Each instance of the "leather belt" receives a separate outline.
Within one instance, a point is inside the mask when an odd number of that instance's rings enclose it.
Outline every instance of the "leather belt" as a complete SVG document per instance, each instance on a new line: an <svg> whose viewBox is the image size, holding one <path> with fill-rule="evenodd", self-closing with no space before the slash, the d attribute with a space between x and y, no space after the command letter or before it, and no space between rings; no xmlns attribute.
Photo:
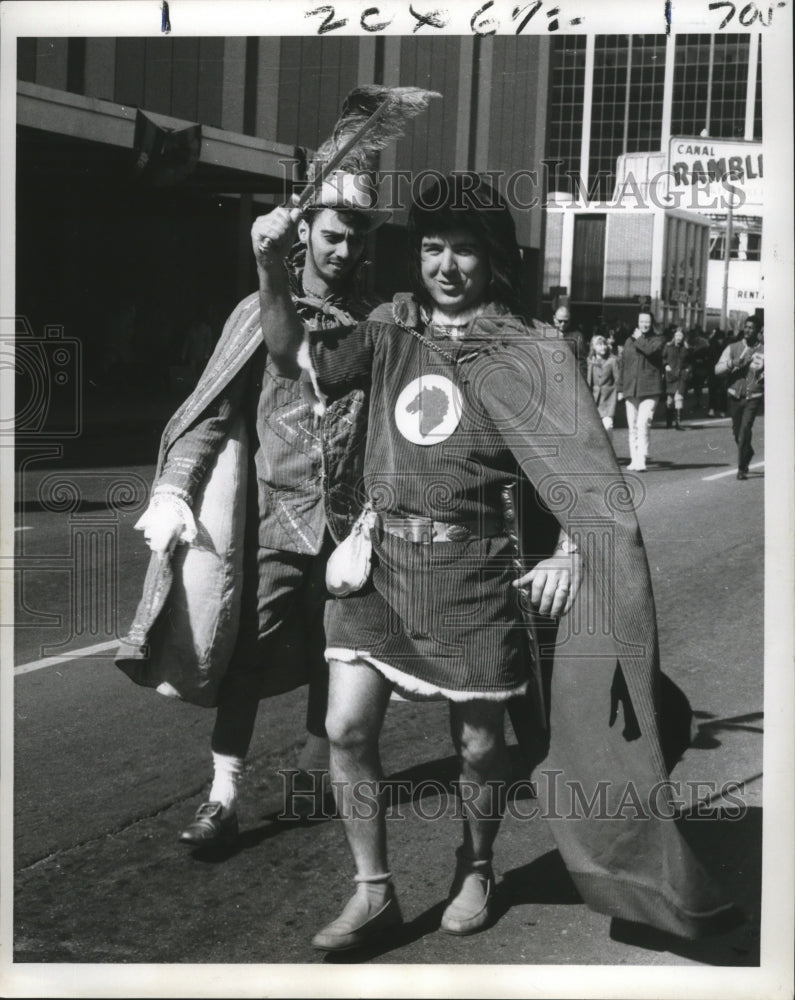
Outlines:
<svg viewBox="0 0 795 1000"><path fill-rule="evenodd" d="M452 523L437 521L427 517L416 515L403 515L391 513L380 514L379 521L383 531L416 544L428 544L432 542L461 542L479 538L495 537L505 534L503 515L495 512L487 512L481 518L467 522Z"/></svg>

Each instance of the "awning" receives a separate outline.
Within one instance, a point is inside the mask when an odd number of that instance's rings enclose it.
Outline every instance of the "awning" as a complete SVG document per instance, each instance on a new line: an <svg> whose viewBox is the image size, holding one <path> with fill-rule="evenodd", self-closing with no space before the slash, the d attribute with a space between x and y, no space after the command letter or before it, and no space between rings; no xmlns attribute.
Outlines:
<svg viewBox="0 0 795 1000"><path fill-rule="evenodd" d="M286 181L300 181L304 159L301 151L292 146L203 125L198 170L184 182L190 187L238 192L282 193ZM122 151L129 150L131 168L135 161L134 142L137 109L52 88L20 81L18 87L17 122L19 126L70 139L77 139ZM141 109L152 120L167 129L181 130L197 124Z"/></svg>

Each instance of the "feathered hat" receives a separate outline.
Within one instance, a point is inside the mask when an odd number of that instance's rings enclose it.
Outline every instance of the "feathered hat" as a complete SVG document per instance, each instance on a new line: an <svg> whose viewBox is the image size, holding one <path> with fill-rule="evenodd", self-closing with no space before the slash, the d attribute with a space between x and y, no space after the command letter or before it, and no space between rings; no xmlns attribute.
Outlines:
<svg viewBox="0 0 795 1000"><path fill-rule="evenodd" d="M402 136L409 121L426 109L431 98L442 96L438 93L414 87L389 88L376 85L366 85L352 90L344 101L341 116L335 125L331 137L321 144L307 170L308 186L301 197L302 204L361 212L367 219L371 231L391 218L391 212L377 207L378 191L375 175L378 153Z"/></svg>

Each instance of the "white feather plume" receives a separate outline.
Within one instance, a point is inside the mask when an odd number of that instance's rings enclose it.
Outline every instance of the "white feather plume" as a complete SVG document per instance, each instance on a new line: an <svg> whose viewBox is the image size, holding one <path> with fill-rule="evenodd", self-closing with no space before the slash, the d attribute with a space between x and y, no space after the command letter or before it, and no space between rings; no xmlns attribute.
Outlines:
<svg viewBox="0 0 795 1000"><path fill-rule="evenodd" d="M373 126L348 153L337 169L341 171L356 173L375 170L378 153L403 135L410 120L424 111L432 98L442 97L440 93L415 87L397 87L391 88L375 85L365 85L352 90L347 96L343 105L341 116L335 125L332 136L321 145L308 169L308 181L312 181L318 172L370 117L385 100L389 100L389 106Z"/></svg>

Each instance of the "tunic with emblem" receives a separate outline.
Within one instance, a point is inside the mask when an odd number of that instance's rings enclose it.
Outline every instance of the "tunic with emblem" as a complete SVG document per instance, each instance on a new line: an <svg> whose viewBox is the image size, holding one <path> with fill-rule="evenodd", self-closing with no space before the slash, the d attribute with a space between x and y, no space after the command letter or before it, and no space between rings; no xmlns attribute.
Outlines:
<svg viewBox="0 0 795 1000"><path fill-rule="evenodd" d="M517 480L517 462L505 438L479 399L477 360L488 353L492 338L480 334L476 325L464 339L454 340L437 328L420 323L418 331L445 352L440 354L395 323L391 305L377 309L368 323L315 339L312 355L321 389L334 393L362 380L371 380L371 403L363 482L365 495L380 517L418 515L470 528L461 540L418 544L377 528L373 533L374 567L371 581L361 592L330 602L325 616L329 658L365 657L409 696L444 696L456 701L477 698L505 699L524 690L528 681L530 647L515 587L514 546L505 530L492 527L502 522L502 488Z"/></svg>

